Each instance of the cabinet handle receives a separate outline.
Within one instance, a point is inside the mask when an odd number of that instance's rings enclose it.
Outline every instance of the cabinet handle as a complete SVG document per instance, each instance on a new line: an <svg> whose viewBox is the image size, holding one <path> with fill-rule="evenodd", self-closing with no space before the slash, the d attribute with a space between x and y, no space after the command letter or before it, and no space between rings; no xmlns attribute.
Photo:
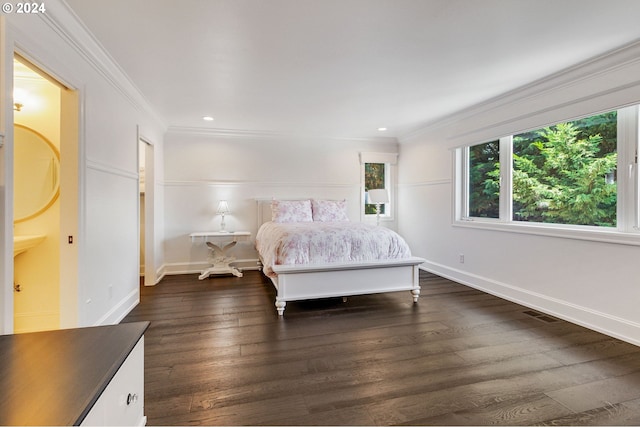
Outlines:
<svg viewBox="0 0 640 427"><path fill-rule="evenodd" d="M138 398L138 395L134 393L135 394L129 393L127 397L127 402L126 400L127 405L129 405L136 402Z"/></svg>

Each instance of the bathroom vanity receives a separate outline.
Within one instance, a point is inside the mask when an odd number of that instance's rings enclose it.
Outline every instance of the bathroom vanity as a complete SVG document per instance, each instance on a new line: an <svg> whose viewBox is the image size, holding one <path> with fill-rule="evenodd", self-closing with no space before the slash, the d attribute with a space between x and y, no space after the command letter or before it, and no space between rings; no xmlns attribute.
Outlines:
<svg viewBox="0 0 640 427"><path fill-rule="evenodd" d="M148 327L148 321L115 325L0 336L0 388L2 395L0 402L0 425L143 425L147 422L144 413L144 333Z"/></svg>

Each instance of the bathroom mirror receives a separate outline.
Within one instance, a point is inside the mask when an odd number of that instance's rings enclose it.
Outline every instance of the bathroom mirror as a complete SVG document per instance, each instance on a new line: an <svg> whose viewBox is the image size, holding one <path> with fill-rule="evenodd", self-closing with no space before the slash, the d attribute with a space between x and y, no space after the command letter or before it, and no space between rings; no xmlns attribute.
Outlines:
<svg viewBox="0 0 640 427"><path fill-rule="evenodd" d="M51 206L59 196L59 151L48 139L36 131L26 126L14 124L14 222L21 222L32 218L40 214Z"/></svg>

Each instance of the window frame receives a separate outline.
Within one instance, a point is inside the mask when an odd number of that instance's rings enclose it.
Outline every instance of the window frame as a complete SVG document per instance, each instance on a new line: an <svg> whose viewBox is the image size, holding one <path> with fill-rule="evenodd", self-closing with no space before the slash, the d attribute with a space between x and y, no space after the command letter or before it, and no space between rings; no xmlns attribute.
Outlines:
<svg viewBox="0 0 640 427"><path fill-rule="evenodd" d="M490 140L492 141L499 140L500 184L499 211L499 218L481 217L474 217L469 215L470 208L469 203L469 187L468 183L470 170L469 165L470 147L483 144L490 142L488 141L463 147L461 164L462 172L464 178L462 182L462 214L456 217L466 221L476 221L493 223L496 222L504 222L502 218L510 218L512 209L510 204L511 198L510 194L511 186L511 174L510 169L506 171L503 165L508 164L512 161L512 155L510 147L513 138L509 136ZM505 190L509 190L509 194L505 194Z"/></svg>
<svg viewBox="0 0 640 427"><path fill-rule="evenodd" d="M366 198L365 185L365 167L367 163L377 163L385 165L384 171L385 175L385 188L388 192L389 196L389 202L384 204L384 214L380 214L380 221L393 221L395 217L395 167L398 155L397 153L370 153L360 152L360 169L361 191L360 212L361 220L369 222L376 219L377 215L375 213L369 214L365 213Z"/></svg>
<svg viewBox="0 0 640 427"><path fill-rule="evenodd" d="M390 216L389 212L390 208L391 201L390 180L390 172L391 167L390 163L374 162L365 162L364 165L363 183L365 182L366 168L366 164L380 164L384 165L384 185L383 189L387 190L389 197L389 202L387 203L381 204L381 209L384 213L380 213L380 218L389 218ZM375 217L378 215L375 213L366 213L366 205L374 205L371 203L366 203L366 196L365 198L365 202L363 206L363 215L367 218ZM366 186L362 185L365 190L366 194Z"/></svg>
<svg viewBox="0 0 640 427"><path fill-rule="evenodd" d="M471 144L456 148L454 158L454 211L453 226L465 227L567 238L625 244L640 245L640 175L638 168L640 109L638 105L608 110L618 110L617 161L617 223L615 227L610 227L517 221L513 220L512 180L513 162L513 135L500 137L500 211L499 218L489 218L469 217L468 212L469 147L479 144ZM561 121L566 122L604 113L604 111ZM496 139L491 137L487 141Z"/></svg>

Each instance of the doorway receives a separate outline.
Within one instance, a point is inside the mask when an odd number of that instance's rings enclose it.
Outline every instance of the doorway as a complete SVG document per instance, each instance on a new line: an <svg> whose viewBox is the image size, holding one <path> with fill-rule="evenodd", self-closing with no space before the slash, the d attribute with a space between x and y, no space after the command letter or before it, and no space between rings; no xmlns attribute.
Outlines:
<svg viewBox="0 0 640 427"><path fill-rule="evenodd" d="M139 211L140 233L140 272L141 282L146 286L153 286L156 284L155 253L154 209L155 193L154 148L152 144L143 137L139 136L139 156L139 180L140 196Z"/></svg>
<svg viewBox="0 0 640 427"><path fill-rule="evenodd" d="M68 230L77 230L77 194L78 98L77 94L17 53L14 58L13 79L13 148L13 235L14 240L13 277L13 333L20 333L56 329L77 325L77 297L69 305L69 295L76 295L77 280L73 280L77 270L77 254L63 245L62 233L67 234ZM16 252L16 242L32 242Z"/></svg>

